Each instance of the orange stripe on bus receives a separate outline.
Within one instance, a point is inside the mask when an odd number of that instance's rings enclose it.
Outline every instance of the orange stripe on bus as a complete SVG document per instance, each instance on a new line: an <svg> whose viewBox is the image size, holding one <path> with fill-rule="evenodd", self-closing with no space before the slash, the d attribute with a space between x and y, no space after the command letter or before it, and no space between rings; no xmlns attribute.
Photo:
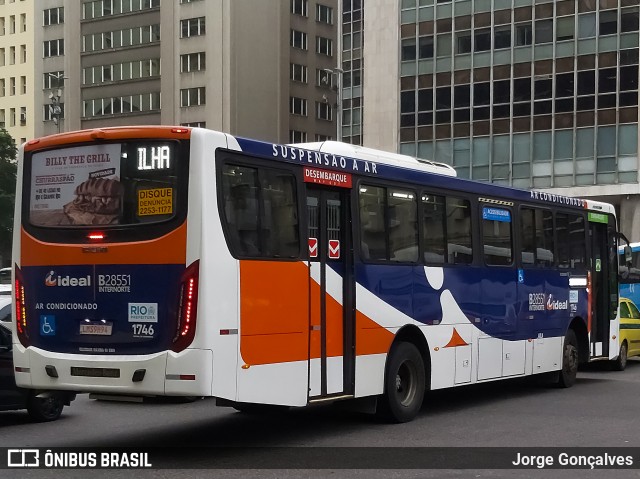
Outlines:
<svg viewBox="0 0 640 479"><path fill-rule="evenodd" d="M359 311L356 311L356 355L363 355L384 353L388 352L395 336L390 332L368 317Z"/></svg>
<svg viewBox="0 0 640 479"><path fill-rule="evenodd" d="M187 229L186 222L166 235L156 239L146 241L126 243L61 244L45 243L34 238L21 228L21 266L44 266L102 264L186 264L186 243ZM86 252L87 248L102 247L106 248L107 252Z"/></svg>
<svg viewBox="0 0 640 479"><path fill-rule="evenodd" d="M240 264L240 352L244 363L254 365L307 360L309 347L309 269L303 262L277 262L242 260Z"/></svg>
<svg viewBox="0 0 640 479"><path fill-rule="evenodd" d="M190 139L191 130L185 127L165 126L133 126L131 127L115 127L101 128L63 133L40 138L28 142L25 146L25 151L35 151L41 149L56 147L65 147L77 143L88 143L98 141L110 140L141 139L153 138L158 139ZM178 128L184 132L177 132Z"/></svg>

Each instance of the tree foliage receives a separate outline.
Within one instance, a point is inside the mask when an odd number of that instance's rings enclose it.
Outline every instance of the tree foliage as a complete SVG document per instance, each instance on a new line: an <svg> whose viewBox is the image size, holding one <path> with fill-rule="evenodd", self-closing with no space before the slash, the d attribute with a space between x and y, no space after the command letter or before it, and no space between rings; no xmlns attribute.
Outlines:
<svg viewBox="0 0 640 479"><path fill-rule="evenodd" d="M14 140L8 132L4 129L0 127L0 254L3 260L3 266L8 263L10 257L12 238L14 210L17 166L16 161L17 148Z"/></svg>

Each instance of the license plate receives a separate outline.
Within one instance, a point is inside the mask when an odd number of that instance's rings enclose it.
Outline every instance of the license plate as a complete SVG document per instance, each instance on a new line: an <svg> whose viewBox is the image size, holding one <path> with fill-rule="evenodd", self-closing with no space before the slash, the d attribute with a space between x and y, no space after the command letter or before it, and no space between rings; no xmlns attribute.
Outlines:
<svg viewBox="0 0 640 479"><path fill-rule="evenodd" d="M91 323L81 323L79 333L82 335L112 335L112 323L99 323L95 324Z"/></svg>

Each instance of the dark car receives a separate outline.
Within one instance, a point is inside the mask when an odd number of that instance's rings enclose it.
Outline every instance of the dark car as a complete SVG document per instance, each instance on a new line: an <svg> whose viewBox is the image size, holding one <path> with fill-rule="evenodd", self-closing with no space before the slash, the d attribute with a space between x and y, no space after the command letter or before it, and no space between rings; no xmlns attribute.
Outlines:
<svg viewBox="0 0 640 479"><path fill-rule="evenodd" d="M16 386L12 352L12 336L9 324L0 323L0 411L26 409L31 417L37 421L52 421L59 418L65 405L69 405L74 398L76 394L58 391L44 391L25 389Z"/></svg>

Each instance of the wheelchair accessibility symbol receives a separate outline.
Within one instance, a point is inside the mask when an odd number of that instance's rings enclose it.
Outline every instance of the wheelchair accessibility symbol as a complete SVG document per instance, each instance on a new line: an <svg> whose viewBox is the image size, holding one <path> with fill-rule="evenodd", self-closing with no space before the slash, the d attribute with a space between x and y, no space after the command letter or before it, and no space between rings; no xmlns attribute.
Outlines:
<svg viewBox="0 0 640 479"><path fill-rule="evenodd" d="M55 336L56 332L56 324L54 315L40 315L40 336Z"/></svg>

